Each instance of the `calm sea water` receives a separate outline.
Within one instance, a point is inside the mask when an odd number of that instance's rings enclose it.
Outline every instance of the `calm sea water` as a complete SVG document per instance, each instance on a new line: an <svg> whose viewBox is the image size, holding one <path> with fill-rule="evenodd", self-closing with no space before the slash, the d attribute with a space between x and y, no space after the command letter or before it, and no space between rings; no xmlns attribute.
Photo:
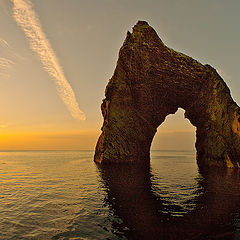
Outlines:
<svg viewBox="0 0 240 240"><path fill-rule="evenodd" d="M93 161L93 151L24 151L22 152L0 152L0 239L137 239L161 239L165 240L178 239L194 239L201 240L220 239L225 240L240 239L240 175L238 171L221 171L217 169L205 171L199 171L196 164L194 152L176 151L151 151L151 165L143 167L128 165L98 167Z"/></svg>

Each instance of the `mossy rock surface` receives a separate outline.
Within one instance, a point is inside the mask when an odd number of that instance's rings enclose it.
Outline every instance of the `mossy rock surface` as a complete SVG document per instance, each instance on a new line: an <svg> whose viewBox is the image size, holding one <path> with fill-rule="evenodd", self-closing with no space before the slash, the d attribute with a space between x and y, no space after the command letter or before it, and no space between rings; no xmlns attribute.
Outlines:
<svg viewBox="0 0 240 240"><path fill-rule="evenodd" d="M149 159L151 143L159 125L164 121L167 115L175 113L179 107L185 109L185 115L196 128L196 139L197 161L200 166L215 166L239 168L240 164L240 109L231 97L229 88L213 67L209 65L203 65L192 58L167 47L158 36L153 28L143 21L139 21L133 28L133 33L129 32L120 50L117 65L113 76L106 87L105 96L101 107L104 120L102 132L97 144L94 159L95 161L103 164L112 163L135 162L145 164Z"/></svg>

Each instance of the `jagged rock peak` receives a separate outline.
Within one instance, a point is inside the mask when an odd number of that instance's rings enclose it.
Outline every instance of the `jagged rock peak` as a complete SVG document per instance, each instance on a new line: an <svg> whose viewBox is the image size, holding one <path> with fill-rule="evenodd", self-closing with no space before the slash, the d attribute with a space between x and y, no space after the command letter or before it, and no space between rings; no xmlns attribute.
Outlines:
<svg viewBox="0 0 240 240"><path fill-rule="evenodd" d="M149 25L146 21L143 21L139 20L135 25L133 28L133 31L137 31L145 27L145 28L150 26Z"/></svg>
<svg viewBox="0 0 240 240"><path fill-rule="evenodd" d="M136 43L141 43L141 44L145 42L145 43L149 42L150 43L157 42L162 44L163 45L164 45L162 41L159 37L154 29L145 21L138 21L136 25L133 28L133 30L131 34L128 30L126 40L124 41L124 45L126 44L135 42Z"/></svg>

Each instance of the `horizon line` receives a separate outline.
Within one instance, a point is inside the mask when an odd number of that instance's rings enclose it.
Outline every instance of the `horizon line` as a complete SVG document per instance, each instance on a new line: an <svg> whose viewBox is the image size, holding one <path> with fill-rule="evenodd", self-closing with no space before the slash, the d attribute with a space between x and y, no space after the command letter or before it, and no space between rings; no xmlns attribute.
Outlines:
<svg viewBox="0 0 240 240"><path fill-rule="evenodd" d="M59 149L5 149L1 150L0 148L0 152L22 152L27 151L25 152L34 151L95 151L95 149L81 149L83 150L79 149L61 149L63 150ZM189 151L187 152L192 151L197 151L194 149L152 149L149 151Z"/></svg>

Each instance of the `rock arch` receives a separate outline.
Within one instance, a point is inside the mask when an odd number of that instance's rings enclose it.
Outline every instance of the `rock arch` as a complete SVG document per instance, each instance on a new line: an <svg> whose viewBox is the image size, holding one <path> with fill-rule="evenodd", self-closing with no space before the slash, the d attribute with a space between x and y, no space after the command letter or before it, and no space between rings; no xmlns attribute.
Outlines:
<svg viewBox="0 0 240 240"><path fill-rule="evenodd" d="M104 119L102 131L97 143L94 158L95 162L104 163L136 162L143 165L149 157L150 147L157 128L165 119L166 115L175 113L179 107L185 109L185 115L196 128L196 141L197 159L199 166L218 166L236 168L240 168L240 109L231 97L229 88L211 65L203 65L194 59L165 46L154 30L147 22L139 21L133 28L133 33L128 32L123 45L120 50L116 69L106 88L105 95L101 108Z"/></svg>

